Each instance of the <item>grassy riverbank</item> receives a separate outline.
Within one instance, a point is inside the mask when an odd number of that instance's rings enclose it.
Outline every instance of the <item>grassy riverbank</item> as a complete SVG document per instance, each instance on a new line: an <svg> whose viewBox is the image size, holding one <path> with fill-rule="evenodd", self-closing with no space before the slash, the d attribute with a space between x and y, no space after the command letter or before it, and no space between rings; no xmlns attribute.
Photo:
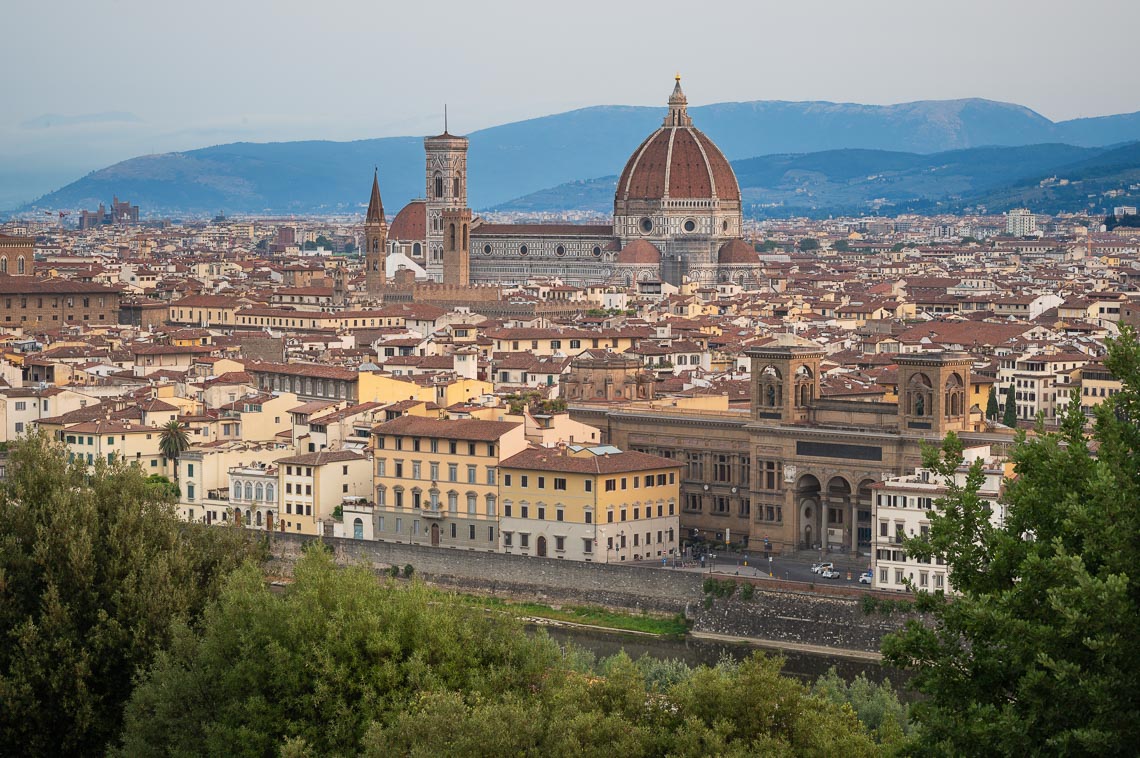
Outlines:
<svg viewBox="0 0 1140 758"><path fill-rule="evenodd" d="M646 614L625 613L594 606L578 606L562 605L557 608L534 602L510 601L495 597L476 596L456 593L455 597L464 603L500 611L521 618L540 618L617 630L638 632L666 636L684 636L689 630L689 624L679 615L672 617L653 616Z"/></svg>

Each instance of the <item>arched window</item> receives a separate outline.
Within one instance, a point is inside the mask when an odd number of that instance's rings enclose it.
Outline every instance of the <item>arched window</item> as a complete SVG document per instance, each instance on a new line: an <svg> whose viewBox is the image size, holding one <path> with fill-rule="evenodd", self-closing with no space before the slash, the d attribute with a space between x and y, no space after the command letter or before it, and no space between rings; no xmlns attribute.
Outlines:
<svg viewBox="0 0 1140 758"><path fill-rule="evenodd" d="M412 251L413 256L418 257L422 255L422 249L421 244L417 242L413 244Z"/></svg>
<svg viewBox="0 0 1140 758"><path fill-rule="evenodd" d="M264 489L263 484L259 482L255 488L255 499L259 501L264 500Z"/></svg>
<svg viewBox="0 0 1140 758"><path fill-rule="evenodd" d="M0 257L0 273L6 274L8 271L8 257Z"/></svg>
<svg viewBox="0 0 1140 758"><path fill-rule="evenodd" d="M25 259L22 255L17 258L17 274L25 274Z"/></svg>
<svg viewBox="0 0 1140 758"><path fill-rule="evenodd" d="M762 370L760 376L760 401L763 406L774 408L782 405L782 376L776 367L769 365Z"/></svg>
<svg viewBox="0 0 1140 758"><path fill-rule="evenodd" d="M457 174L453 181L453 196L457 198L461 196L461 181L460 174Z"/></svg>
<svg viewBox="0 0 1140 758"><path fill-rule="evenodd" d="M496 514L496 496L489 494L486 497L486 515L493 518Z"/></svg>
<svg viewBox="0 0 1140 758"><path fill-rule="evenodd" d="M454 223L449 224L448 230L450 249L455 250L456 248L456 228Z"/></svg>
<svg viewBox="0 0 1140 758"><path fill-rule="evenodd" d="M246 481L244 488L244 494L246 500L253 500L253 488L252 483Z"/></svg>
<svg viewBox="0 0 1140 758"><path fill-rule="evenodd" d="M466 250L469 244L468 231L468 225L464 224L462 229L463 245L463 249Z"/></svg>
<svg viewBox="0 0 1140 758"><path fill-rule="evenodd" d="M256 525L260 527L262 525L263 521L262 511L256 511Z"/></svg>
<svg viewBox="0 0 1140 758"><path fill-rule="evenodd" d="M232 489L233 487L232 497L236 500L241 499L242 487L240 482L234 481Z"/></svg>
<svg viewBox="0 0 1140 758"><path fill-rule="evenodd" d="M353 526L353 538L359 540L364 539L363 528L363 522L361 518L358 517L354 519Z"/></svg>
<svg viewBox="0 0 1140 758"><path fill-rule="evenodd" d="M923 373L912 375L908 384L908 405L911 415L919 417L930 415L932 390L929 378Z"/></svg>
<svg viewBox="0 0 1140 758"><path fill-rule="evenodd" d="M435 198L443 198L443 187L444 187L442 174L436 171L434 178L435 189Z"/></svg>
<svg viewBox="0 0 1140 758"><path fill-rule="evenodd" d="M265 500L269 502L276 502L275 493L275 486L271 483L267 483L265 491Z"/></svg>

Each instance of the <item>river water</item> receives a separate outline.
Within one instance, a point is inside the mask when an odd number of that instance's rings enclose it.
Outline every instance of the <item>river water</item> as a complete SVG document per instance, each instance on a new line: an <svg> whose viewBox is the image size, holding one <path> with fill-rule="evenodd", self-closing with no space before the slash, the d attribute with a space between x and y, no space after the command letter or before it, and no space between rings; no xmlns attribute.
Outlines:
<svg viewBox="0 0 1140 758"><path fill-rule="evenodd" d="M623 650L634 660L646 654L661 660L673 659L683 661L691 666L716 664L724 655L739 660L758 650L768 653L778 653L786 658L783 673L807 681L813 681L833 667L841 678L849 682L862 673L873 682L889 680L902 698L907 699L904 687L909 675L878 662L810 652L782 650L743 643L732 643L689 638L678 639L629 634L568 626L542 626L543 630L562 645L569 643L588 650L600 659L616 654Z"/></svg>

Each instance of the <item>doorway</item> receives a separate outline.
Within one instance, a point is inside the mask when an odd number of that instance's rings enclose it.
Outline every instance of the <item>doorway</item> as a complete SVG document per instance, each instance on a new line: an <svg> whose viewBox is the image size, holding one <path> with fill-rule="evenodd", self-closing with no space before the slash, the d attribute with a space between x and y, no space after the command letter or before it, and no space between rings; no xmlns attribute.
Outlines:
<svg viewBox="0 0 1140 758"><path fill-rule="evenodd" d="M431 546L438 546L440 541L440 532L438 523L432 523L431 528Z"/></svg>
<svg viewBox="0 0 1140 758"><path fill-rule="evenodd" d="M540 536L537 541L537 557L547 557L547 541L544 536Z"/></svg>

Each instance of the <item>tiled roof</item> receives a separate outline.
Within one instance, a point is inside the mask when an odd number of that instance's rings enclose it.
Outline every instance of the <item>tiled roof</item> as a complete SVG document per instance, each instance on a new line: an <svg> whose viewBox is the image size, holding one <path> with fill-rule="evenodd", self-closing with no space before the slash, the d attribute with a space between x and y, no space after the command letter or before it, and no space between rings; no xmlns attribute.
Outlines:
<svg viewBox="0 0 1140 758"><path fill-rule="evenodd" d="M413 436L474 441L496 441L521 424L510 422L503 422L472 419L456 419L442 420L408 416L404 416L372 428L374 434Z"/></svg>
<svg viewBox="0 0 1140 758"><path fill-rule="evenodd" d="M610 474L669 468L681 468L677 461L634 451L627 451L597 455L576 455L564 454L556 450L541 448L529 448L499 463L501 468L510 468L588 474Z"/></svg>

